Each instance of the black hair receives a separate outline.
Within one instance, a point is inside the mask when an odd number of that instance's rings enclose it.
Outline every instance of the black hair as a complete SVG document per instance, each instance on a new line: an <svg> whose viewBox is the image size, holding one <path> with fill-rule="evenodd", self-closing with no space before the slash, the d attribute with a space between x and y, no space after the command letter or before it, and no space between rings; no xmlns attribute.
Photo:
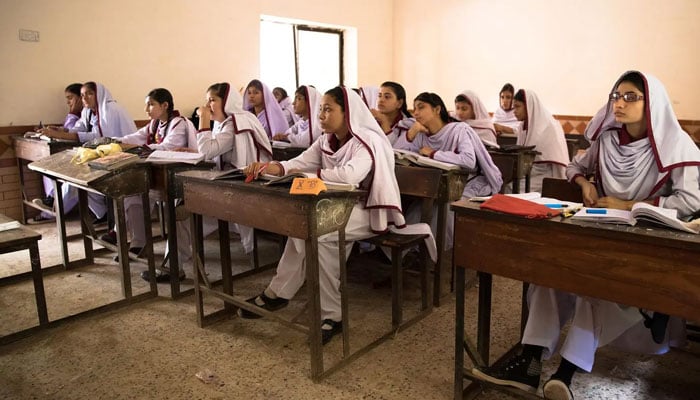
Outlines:
<svg viewBox="0 0 700 400"><path fill-rule="evenodd" d="M146 96L161 104L167 101L168 105L168 119L170 119L174 111L174 104L172 95L167 89L163 88L157 88L150 91Z"/></svg>
<svg viewBox="0 0 700 400"><path fill-rule="evenodd" d="M429 104L433 107L440 107L440 111L439 115L443 123L455 122L457 120L449 116L447 109L443 101L440 96L434 93L426 92L421 92L413 101L420 101Z"/></svg>
<svg viewBox="0 0 700 400"><path fill-rule="evenodd" d="M307 86L303 85L297 88L295 92L295 95L300 95L302 96L306 99L308 99L308 90Z"/></svg>
<svg viewBox="0 0 700 400"><path fill-rule="evenodd" d="M379 86L382 87L386 87L391 89L394 93L398 100L403 100L402 107L401 105L400 112L406 117L410 117L411 115L408 110L407 105L406 93L404 87L400 84L396 82L390 81L386 81Z"/></svg>
<svg viewBox="0 0 700 400"><path fill-rule="evenodd" d="M246 87L246 92L251 86L254 87L259 91L263 91L263 86L261 81L256 79L253 80L252 79Z"/></svg>
<svg viewBox="0 0 700 400"><path fill-rule="evenodd" d="M336 102L336 103L340 105L342 111L345 112L346 110L345 98L345 94L342 87L338 86L336 87L331 89L325 92L325 95L329 95L329 96L333 97Z"/></svg>
<svg viewBox="0 0 700 400"><path fill-rule="evenodd" d="M228 95L230 89L230 85L226 81L221 83L216 83L211 85L207 90L207 92L214 92L214 94L222 99L222 112L226 113L225 110L225 105Z"/></svg>
<svg viewBox="0 0 700 400"><path fill-rule="evenodd" d="M273 94L278 93L280 94L282 99L284 99L288 97L288 95L285 89L281 87L275 87L273 90Z"/></svg>
<svg viewBox="0 0 700 400"><path fill-rule="evenodd" d="M506 83L502 88L499 93L499 95L504 92L510 92L512 95L515 91L513 85L509 83Z"/></svg>
<svg viewBox="0 0 700 400"><path fill-rule="evenodd" d="M69 92L79 97L80 97L80 90L83 85L80 83L74 83L69 85L65 88L64 92Z"/></svg>
<svg viewBox="0 0 700 400"><path fill-rule="evenodd" d="M174 114L174 104L172 95L167 89L163 88L157 88L150 91L146 96L161 104L165 102L169 103L168 104L167 113L167 117L168 125L167 123L163 137L167 136L168 130L170 125L169 122L173 118ZM154 121L154 125L151 133L155 136L156 131L158 122Z"/></svg>
<svg viewBox="0 0 700 400"><path fill-rule="evenodd" d="M515 93L514 97L514 101L515 100L526 103L526 95L524 90L523 89L519 89L517 93Z"/></svg>
<svg viewBox="0 0 700 400"><path fill-rule="evenodd" d="M84 83L82 86L89 88L91 90L96 93L97 91L97 86L95 82L94 81L91 81Z"/></svg>
<svg viewBox="0 0 700 400"><path fill-rule="evenodd" d="M462 94L458 94L455 99L455 103L463 102L468 103L472 108L473 106L473 105L471 101L470 101L468 97Z"/></svg>
<svg viewBox="0 0 700 400"><path fill-rule="evenodd" d="M642 93L646 93L646 83L644 78L641 73L636 71L632 71L627 73L620 78L615 85L614 90L618 87L620 83L624 82L628 82L632 84Z"/></svg>

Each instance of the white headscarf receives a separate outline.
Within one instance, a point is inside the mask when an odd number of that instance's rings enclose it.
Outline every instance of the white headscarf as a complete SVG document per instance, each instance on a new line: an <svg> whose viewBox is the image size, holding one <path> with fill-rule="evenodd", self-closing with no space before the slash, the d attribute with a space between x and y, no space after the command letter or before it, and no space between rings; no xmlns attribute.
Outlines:
<svg viewBox="0 0 700 400"><path fill-rule="evenodd" d="M610 92L615 90L623 79L630 73L639 73L646 83L644 92L645 110L647 125L647 137L619 147L618 133L623 125L615 121L612 102L608 102L594 117L588 125L583 135L593 143L592 147L606 149L599 152L597 169L600 176L604 194L613 196L624 193L623 198L642 199L649 198L662 187L670 171L676 168L690 166L700 166L700 151L687 133L681 129L663 84L654 76L637 71L627 71L617 81Z"/></svg>
<svg viewBox="0 0 700 400"><path fill-rule="evenodd" d="M262 82L258 80L262 86L264 109L257 117L266 129L268 138L270 138L276 134L285 132L290 127L282 109L268 86ZM243 109L253 112L252 106L249 102L247 96L243 100ZM247 90L255 80L252 80L245 89Z"/></svg>
<svg viewBox="0 0 700 400"><path fill-rule="evenodd" d="M285 115L288 115L288 124L293 124L297 122L300 118L300 117L294 113L293 107L293 103L289 96L288 96L280 101L279 100L279 104Z"/></svg>
<svg viewBox="0 0 700 400"><path fill-rule="evenodd" d="M314 87L306 85L300 86L305 89L305 96L307 109L309 113L308 126L308 143L303 144L308 147L323 134L318 117L320 109L320 104L322 96Z"/></svg>
<svg viewBox="0 0 700 400"><path fill-rule="evenodd" d="M377 109L378 97L380 88L376 86L364 86L359 88L360 96L364 103L368 109Z"/></svg>
<svg viewBox="0 0 700 400"><path fill-rule="evenodd" d="M125 109L114 100L108 89L99 83L95 82L96 88L96 100L97 106L95 112L97 116L97 125L96 130L101 137L120 137L135 132L137 129L133 120L128 114Z"/></svg>
<svg viewBox="0 0 700 400"><path fill-rule="evenodd" d="M535 150L541 153L535 157L535 163L552 163L561 170L559 176L564 177L565 175L564 170L570 161L566 142L566 138L561 125L542 104L538 97L533 91L523 89L526 98L527 120L523 127L523 132L519 135L517 144L527 146L536 145Z"/></svg>
<svg viewBox="0 0 700 400"><path fill-rule="evenodd" d="M366 201L366 208L370 209L370 227L375 233L386 232L391 224L400 227L405 226L405 220L401 210L401 202L399 189L394 170L394 154L391 144L373 116L359 95L352 90L342 87L345 97L345 120L349 133L360 141L371 154L373 162L373 175L369 187L369 191Z"/></svg>
<svg viewBox="0 0 700 400"><path fill-rule="evenodd" d="M272 158L272 151L269 139L261 123L252 113L248 112L243 109L243 100L240 94L235 90L231 90L230 84L226 83L227 87L227 93L223 100L224 106L224 110L228 119L230 116L234 129L234 158L230 161L235 167L241 168L246 166L253 162L262 161L270 161Z"/></svg>
<svg viewBox="0 0 700 400"><path fill-rule="evenodd" d="M474 112L475 118L471 120L465 120L465 122L473 128L482 140L486 140L493 143L496 143L496 132L492 121L483 103L476 94L476 93L470 90L465 90L460 94L466 97L471 105Z"/></svg>

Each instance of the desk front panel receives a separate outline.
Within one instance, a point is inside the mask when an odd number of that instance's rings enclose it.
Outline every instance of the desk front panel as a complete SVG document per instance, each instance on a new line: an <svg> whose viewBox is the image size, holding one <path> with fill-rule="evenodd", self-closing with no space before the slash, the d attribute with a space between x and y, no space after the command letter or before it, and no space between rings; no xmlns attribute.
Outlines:
<svg viewBox="0 0 700 400"><path fill-rule="evenodd" d="M17 137L19 138L14 138L14 150L17 158L30 161L35 161L40 160L49 156L52 154L81 145L76 142L48 142L43 140Z"/></svg>
<svg viewBox="0 0 700 400"><path fill-rule="evenodd" d="M548 220L531 220L514 216L479 210L472 208L455 207L454 261L455 265L574 293L658 311L700 321L700 240L697 236L660 229L648 229L637 227L624 228Z"/></svg>

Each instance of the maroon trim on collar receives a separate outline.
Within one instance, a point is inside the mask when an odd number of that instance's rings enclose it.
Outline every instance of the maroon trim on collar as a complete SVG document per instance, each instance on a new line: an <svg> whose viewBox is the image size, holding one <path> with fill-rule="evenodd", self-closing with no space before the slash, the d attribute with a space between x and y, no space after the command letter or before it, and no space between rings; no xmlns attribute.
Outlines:
<svg viewBox="0 0 700 400"><path fill-rule="evenodd" d="M528 113L527 94L525 90L523 89L522 88L524 95L524 101L523 103L525 104L526 112L527 119L523 122L523 130L526 131L528 130L529 122L530 119Z"/></svg>

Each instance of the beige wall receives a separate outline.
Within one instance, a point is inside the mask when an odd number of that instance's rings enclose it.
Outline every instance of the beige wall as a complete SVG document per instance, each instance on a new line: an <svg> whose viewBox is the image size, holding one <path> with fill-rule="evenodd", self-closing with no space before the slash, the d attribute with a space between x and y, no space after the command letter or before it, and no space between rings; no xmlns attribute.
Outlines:
<svg viewBox="0 0 700 400"><path fill-rule="evenodd" d="M497 94L504 82L511 81L515 86L533 89L554 114L592 115L604 103L613 83L626 69L637 69L654 74L665 84L678 117L684 119L700 119L700 108L696 99L700 89L700 23L700 0L444 0L434 3L418 0L395 1L395 26L394 77L406 86L410 98L422 91L436 91L453 108L452 100L457 93L468 88L476 91L492 112L497 105Z"/></svg>
<svg viewBox="0 0 700 400"><path fill-rule="evenodd" d="M69 82L93 80L103 83L135 119L144 119L143 97L153 87L166 87L172 91L177 107L187 114L203 100L204 90L213 82L228 81L237 86L243 85L259 74L259 19L262 14L307 20L358 28L358 80L360 84L377 82L391 74L392 60L384 51L392 45L392 0L314 0L294 1L272 0L122 0L118 1L68 0L2 0L0 7L0 126L34 124L40 120L55 122L62 121L64 116L63 89ZM40 30L40 43L18 41L18 29Z"/></svg>

